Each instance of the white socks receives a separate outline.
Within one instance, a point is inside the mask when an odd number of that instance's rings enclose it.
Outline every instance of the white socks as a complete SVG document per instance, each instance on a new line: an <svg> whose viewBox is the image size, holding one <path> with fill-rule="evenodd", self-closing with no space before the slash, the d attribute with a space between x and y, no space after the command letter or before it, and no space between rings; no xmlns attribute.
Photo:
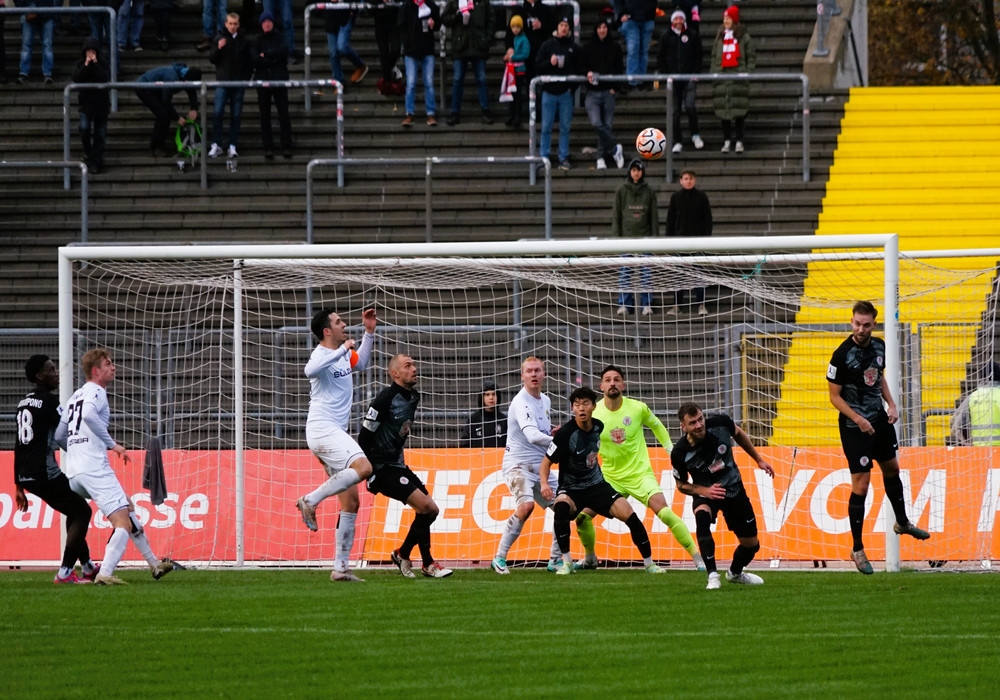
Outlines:
<svg viewBox="0 0 1000 700"><path fill-rule="evenodd" d="M106 548L101 570L101 575L112 575L123 555L127 544L130 538L130 534L127 530L120 528L115 529L109 540Z"/></svg>
<svg viewBox="0 0 1000 700"><path fill-rule="evenodd" d="M315 490L305 496L306 503L314 507L327 498L345 491L353 485L358 484L361 480L357 471L349 467L342 470L330 478Z"/></svg>
<svg viewBox="0 0 1000 700"><path fill-rule="evenodd" d="M154 567L158 565L159 561L153 553L140 522L135 513L130 513L130 518L136 528L136 533L130 533L131 540L146 560L150 567Z"/></svg>
<svg viewBox="0 0 1000 700"><path fill-rule="evenodd" d="M505 525L504 530L497 552L497 557L505 559L510 548L519 536L524 526L524 521L520 520L515 513L510 516Z"/></svg>
<svg viewBox="0 0 1000 700"><path fill-rule="evenodd" d="M334 564L334 568L338 571L347 571L355 536L355 524L358 513L340 511L339 519L336 531L336 555ZM348 469L344 471L349 471L356 475L356 472L352 469Z"/></svg>

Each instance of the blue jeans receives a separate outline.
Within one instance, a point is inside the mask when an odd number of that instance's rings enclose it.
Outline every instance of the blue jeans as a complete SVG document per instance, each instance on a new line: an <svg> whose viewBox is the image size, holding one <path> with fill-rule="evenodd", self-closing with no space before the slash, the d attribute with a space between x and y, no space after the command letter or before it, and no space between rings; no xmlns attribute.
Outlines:
<svg viewBox="0 0 1000 700"><path fill-rule="evenodd" d="M554 95L547 92L542 92L542 118L539 156L544 157L550 157L552 131L557 113L558 114L559 124L558 162L569 160L570 150L570 128L572 120L573 106L573 93L568 90L560 95Z"/></svg>
<svg viewBox="0 0 1000 700"><path fill-rule="evenodd" d="M90 167L104 167L104 153L108 121L108 116L93 117L81 112L79 116L79 131L82 141L86 161Z"/></svg>
<svg viewBox="0 0 1000 700"><path fill-rule="evenodd" d="M470 59L456 58L453 64L454 72L451 110L452 114L460 114L462 100L464 92L464 81L467 64L471 62L475 72L475 77L478 89L478 97L481 109L485 112L490 111L488 89L486 79L486 59Z"/></svg>
<svg viewBox="0 0 1000 700"><path fill-rule="evenodd" d="M292 0L262 0L263 11L272 13L278 20L276 27L282 31L289 54L295 51L294 38L294 17Z"/></svg>
<svg viewBox="0 0 1000 700"><path fill-rule="evenodd" d="M20 74L29 75L30 71L32 49L39 29L34 23L27 21L23 15L21 19L22 41L19 70ZM54 17L49 15L40 28L42 41L42 76L51 76L54 63L53 45L54 25Z"/></svg>
<svg viewBox="0 0 1000 700"><path fill-rule="evenodd" d="M353 18L341 26L337 33L327 32L327 39L332 75L333 79L343 83L344 75L341 66L341 57L346 58L352 62L355 67L360 67L366 64L350 45L350 40L353 28Z"/></svg>
<svg viewBox="0 0 1000 700"><path fill-rule="evenodd" d="M203 14L202 19L204 36L211 38L224 29L227 12L227 4L226 0L203 0Z"/></svg>
<svg viewBox="0 0 1000 700"><path fill-rule="evenodd" d="M123 0L118 10L117 29L117 40L119 49L123 49L129 46L135 47L140 45L140 37L144 22L145 0Z"/></svg>
<svg viewBox="0 0 1000 700"><path fill-rule="evenodd" d="M598 136L598 158L612 158L616 149L617 144L612 132L616 101L615 96L608 91L589 91L585 99L585 106L589 121L594 128Z"/></svg>
<svg viewBox="0 0 1000 700"><path fill-rule="evenodd" d="M630 309L634 306L634 295L631 289L632 267L621 267L619 277L619 286L621 290L618 299L618 305L626 307ZM647 267L640 267L640 305L644 307L653 305L653 294L649 290L651 282L651 270Z"/></svg>
<svg viewBox="0 0 1000 700"><path fill-rule="evenodd" d="M654 21L639 23L631 19L620 26L620 31L626 42L626 74L643 74L647 72L649 48L654 28ZM632 82L631 85L635 86L639 82Z"/></svg>
<svg viewBox="0 0 1000 700"><path fill-rule="evenodd" d="M110 18L108 14L102 12L98 13L92 13L88 14L88 20L90 25L91 31L90 37L102 43L106 43L110 44Z"/></svg>
<svg viewBox="0 0 1000 700"><path fill-rule="evenodd" d="M422 69L425 99L425 105L427 116L433 116L436 112L436 103L434 89L434 73L435 59L433 54L421 58L405 57L406 84L405 99L405 114L410 115L414 114L416 87L418 71Z"/></svg>
<svg viewBox="0 0 1000 700"><path fill-rule="evenodd" d="M236 147L238 143L245 88L224 88L220 87L215 89L212 141L222 147L223 143L222 137L224 112L227 101L230 106L230 128L228 145Z"/></svg>

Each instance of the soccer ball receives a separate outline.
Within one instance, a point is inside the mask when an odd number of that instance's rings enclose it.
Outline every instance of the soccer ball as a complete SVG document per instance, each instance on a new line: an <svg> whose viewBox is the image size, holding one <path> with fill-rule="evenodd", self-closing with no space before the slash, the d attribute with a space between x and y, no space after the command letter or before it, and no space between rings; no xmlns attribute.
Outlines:
<svg viewBox="0 0 1000 700"><path fill-rule="evenodd" d="M666 140L662 131L656 128L650 127L644 129L637 135L636 142L636 150L642 158L649 160L660 158L666 149Z"/></svg>

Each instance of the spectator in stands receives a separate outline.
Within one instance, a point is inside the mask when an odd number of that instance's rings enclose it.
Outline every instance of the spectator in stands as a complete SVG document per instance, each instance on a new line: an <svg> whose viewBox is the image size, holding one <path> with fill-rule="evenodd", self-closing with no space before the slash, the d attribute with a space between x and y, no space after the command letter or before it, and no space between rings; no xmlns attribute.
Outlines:
<svg viewBox="0 0 1000 700"><path fill-rule="evenodd" d="M524 106L527 102L528 80L528 64L531 49L530 44L523 30L524 22L520 16L515 14L511 18L509 24L510 33L507 38L508 44L504 57L505 62L511 63L514 73L514 88L509 110L509 117L505 124L509 127L520 129Z"/></svg>
<svg viewBox="0 0 1000 700"><path fill-rule="evenodd" d="M450 29L451 53L453 60L453 76L451 113L447 120L449 126L458 125L460 118L466 68L471 64L474 72L482 115L482 124L493 124L486 78L486 63L493 40L493 10L488 0L448 0L442 15L442 23Z"/></svg>
<svg viewBox="0 0 1000 700"><path fill-rule="evenodd" d="M484 382L483 389L480 399L480 408L471 413L467 422L460 431L460 443L462 447L477 448L497 448L506 446L507 422L507 414L497 408L498 400L496 383L491 380Z"/></svg>
<svg viewBox="0 0 1000 700"><path fill-rule="evenodd" d="M700 34L700 0L672 0L672 10L681 10L685 14L688 30L694 33Z"/></svg>
<svg viewBox="0 0 1000 700"><path fill-rule="evenodd" d="M671 16L671 27L664 32L660 40L658 58L658 72L672 74L697 74L701 72L702 58L702 46L699 34L688 29L684 12L676 9ZM691 133L691 140L695 148L701 150L705 145L699 134L698 119L696 107L696 81L683 80L674 82L673 87L672 123L673 153L681 153L682 147L681 114L682 110L687 113L689 129Z"/></svg>
<svg viewBox="0 0 1000 700"><path fill-rule="evenodd" d="M612 235L619 237L654 237L659 235L658 203L655 191L644 181L645 164L641 159L633 159L629 166L628 179L617 189L613 206L612 225ZM631 288L632 267L622 267L620 271L617 315L625 316L633 312L634 304L634 295ZM640 271L640 284L643 290L640 299L642 316L652 315L653 296L649 290L650 284L650 269L643 267Z"/></svg>
<svg viewBox="0 0 1000 700"><path fill-rule="evenodd" d="M271 13L265 10L260 16L261 35L257 38L254 53L254 80L266 80L285 81L289 79L288 62L288 52L284 37L275 30L274 19ZM291 123L289 111L288 88L283 86L257 88L262 142L265 150L265 159L273 159L274 142L271 115L271 103L273 99L278 115L280 139L283 157L292 158L292 144Z"/></svg>
<svg viewBox="0 0 1000 700"><path fill-rule="evenodd" d="M198 117L199 98L195 88L159 87L154 85L149 88L140 88L135 91L140 100L154 114L154 123L150 144L150 153L154 158L160 153L167 156L173 156L177 149L167 147L166 139L169 126L173 121L183 126L186 120L193 121ZM139 77L137 82L146 83L180 82L184 81L199 82L202 78L202 71L194 67L189 68L184 63L175 63L171 65L152 69ZM173 95L183 89L189 98L189 110L186 117L181 116L171 103Z"/></svg>
<svg viewBox="0 0 1000 700"><path fill-rule="evenodd" d="M203 8L202 20L203 24L203 40L196 45L198 51L208 51L214 43L212 39L225 30L228 0L202 0Z"/></svg>
<svg viewBox="0 0 1000 700"><path fill-rule="evenodd" d="M218 81L242 81L250 79L253 69L251 45L240 29L240 16L234 12L226 16L226 30L215 39L210 54L210 60L216 67L216 76ZM212 135L213 141L208 156L214 158L224 153L220 144L223 140L223 122L226 105L230 106L230 126L227 155L231 159L237 157L237 149L245 89L241 87L217 87L215 93Z"/></svg>
<svg viewBox="0 0 1000 700"><path fill-rule="evenodd" d="M79 130L85 155L84 160L90 173L97 174L104 168L104 153L110 105L109 92L104 89L82 89L78 91L79 117ZM81 59L76 64L72 79L76 83L109 83L111 78L109 67L100 54L100 44L96 39L88 38L83 43Z"/></svg>
<svg viewBox="0 0 1000 700"><path fill-rule="evenodd" d="M373 16L376 42L379 51L381 76L377 84L377 91L384 96L397 95L403 95L405 91L405 85L402 80L403 74L397 64L401 55L400 40L398 26L399 11L392 0L373 0Z"/></svg>
<svg viewBox="0 0 1000 700"><path fill-rule="evenodd" d="M528 92L531 80L537 75L536 62L537 53L543 43L548 40L556 29L556 13L551 7L544 4L542 0L524 0L523 4L513 10L512 15L521 18L523 25L523 35L527 38L530 50L528 58L525 62L526 68L525 82L526 90L522 97L526 105L529 101ZM536 119L540 120L541 108L541 99L536 95ZM513 33L508 33L505 44L510 49L513 45Z"/></svg>
<svg viewBox="0 0 1000 700"><path fill-rule="evenodd" d="M714 40L711 62L711 73L745 73L753 71L756 65L756 56L754 44L749 33L739 22L739 7L734 5L724 11L722 24ZM715 81L713 85L714 109L722 124L724 142L721 152L728 153L735 137L735 153L744 153L744 121L749 108L749 95L750 87L748 81Z"/></svg>
<svg viewBox="0 0 1000 700"><path fill-rule="evenodd" d="M153 12L156 30L157 44L160 51L165 52L169 50L171 35L173 0L150 0L150 6Z"/></svg>
<svg viewBox="0 0 1000 700"><path fill-rule="evenodd" d="M401 126L410 128L414 121L415 98L418 73L422 72L424 91L427 125L433 127L437 126L436 114L436 103L434 90L435 40L434 36L440 24L440 12L434 0L405 0L399 11L398 25L405 62L406 82L405 105L406 114Z"/></svg>
<svg viewBox="0 0 1000 700"><path fill-rule="evenodd" d="M20 57L19 74L17 80L18 84L26 84L30 75L31 57L36 37L40 35L42 43L42 67L43 81L45 85L55 84L52 75L54 64L53 42L55 15L29 13L21 16L22 42ZM27 7L51 8L56 6L55 0L29 0Z"/></svg>
<svg viewBox="0 0 1000 700"><path fill-rule="evenodd" d="M142 51L141 40L141 33L144 23L145 0L123 0L118 8L117 25L117 39L119 51Z"/></svg>
<svg viewBox="0 0 1000 700"><path fill-rule="evenodd" d="M595 128L598 138L596 169L606 169L607 163L613 161L617 168L624 168L624 157L622 145L617 143L612 131L615 113L617 83L605 79L599 76L622 74L624 70L624 63L621 48L617 40L612 37L608 20L601 18L595 26L593 37L582 49L582 68L588 80L585 106L590 124Z"/></svg>
<svg viewBox="0 0 1000 700"><path fill-rule="evenodd" d="M986 383L976 389L961 402L951 421L952 444L982 446L1000 446L1000 364L994 362L986 366L983 371L983 378Z"/></svg>
<svg viewBox="0 0 1000 700"><path fill-rule="evenodd" d="M345 80L341 65L341 58L346 58L356 67L351 76L351 84L359 84L367 74L369 69L367 65L350 44L356 12L352 10L328 10L323 14L329 52L329 57L333 79L344 85Z"/></svg>
<svg viewBox="0 0 1000 700"><path fill-rule="evenodd" d="M694 170L683 170L679 181L682 188L672 195L669 203L666 226L667 237L706 237L712 235L713 221L709 199L704 193L696 188L696 176ZM705 296L705 287L697 287L692 290L694 299L699 305L697 311L698 316L707 316L707 310L704 304ZM672 316L678 313L680 305L685 303L684 289L676 292L675 304L667 313Z"/></svg>
<svg viewBox="0 0 1000 700"><path fill-rule="evenodd" d="M542 87L540 153L543 157L550 157L552 131L557 115L559 120L558 162L560 170L570 170L572 166L570 159L570 132L574 102L575 84L567 82L545 82ZM570 31L570 21L568 17L564 17L559 20L555 34L539 48L535 64L538 76L571 76L580 74L581 47L573 41Z"/></svg>
<svg viewBox="0 0 1000 700"><path fill-rule="evenodd" d="M614 0L615 13L620 23L620 31L626 43L626 72L631 75L647 73L649 50L654 28L657 5L656 0ZM631 81L630 86L646 90L650 89L650 84Z"/></svg>
<svg viewBox="0 0 1000 700"><path fill-rule="evenodd" d="M88 19L90 27L90 37L99 41L102 46L107 46L110 50L110 15L103 11L88 14ZM103 8L114 7L117 13L117 3L113 0L84 0L83 4L87 7Z"/></svg>
<svg viewBox="0 0 1000 700"><path fill-rule="evenodd" d="M299 63L300 54L295 47L294 9L292 0L262 0L261 19L266 12L277 20L275 25L276 29L283 38L288 54L288 62L293 65Z"/></svg>

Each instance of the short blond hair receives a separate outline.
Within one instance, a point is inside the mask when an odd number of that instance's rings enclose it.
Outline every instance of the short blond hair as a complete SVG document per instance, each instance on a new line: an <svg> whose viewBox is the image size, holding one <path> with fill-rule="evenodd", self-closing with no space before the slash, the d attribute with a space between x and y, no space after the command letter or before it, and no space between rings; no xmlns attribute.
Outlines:
<svg viewBox="0 0 1000 700"><path fill-rule="evenodd" d="M86 381L90 381L92 377L92 373L93 369L100 366L105 359L111 361L111 357L109 351L103 348L96 348L88 351L82 356L81 364Z"/></svg>
<svg viewBox="0 0 1000 700"><path fill-rule="evenodd" d="M545 365L543 360L535 356L529 356L525 358L521 364L521 372L523 372L526 365L530 362L538 362L542 364L543 370Z"/></svg>

